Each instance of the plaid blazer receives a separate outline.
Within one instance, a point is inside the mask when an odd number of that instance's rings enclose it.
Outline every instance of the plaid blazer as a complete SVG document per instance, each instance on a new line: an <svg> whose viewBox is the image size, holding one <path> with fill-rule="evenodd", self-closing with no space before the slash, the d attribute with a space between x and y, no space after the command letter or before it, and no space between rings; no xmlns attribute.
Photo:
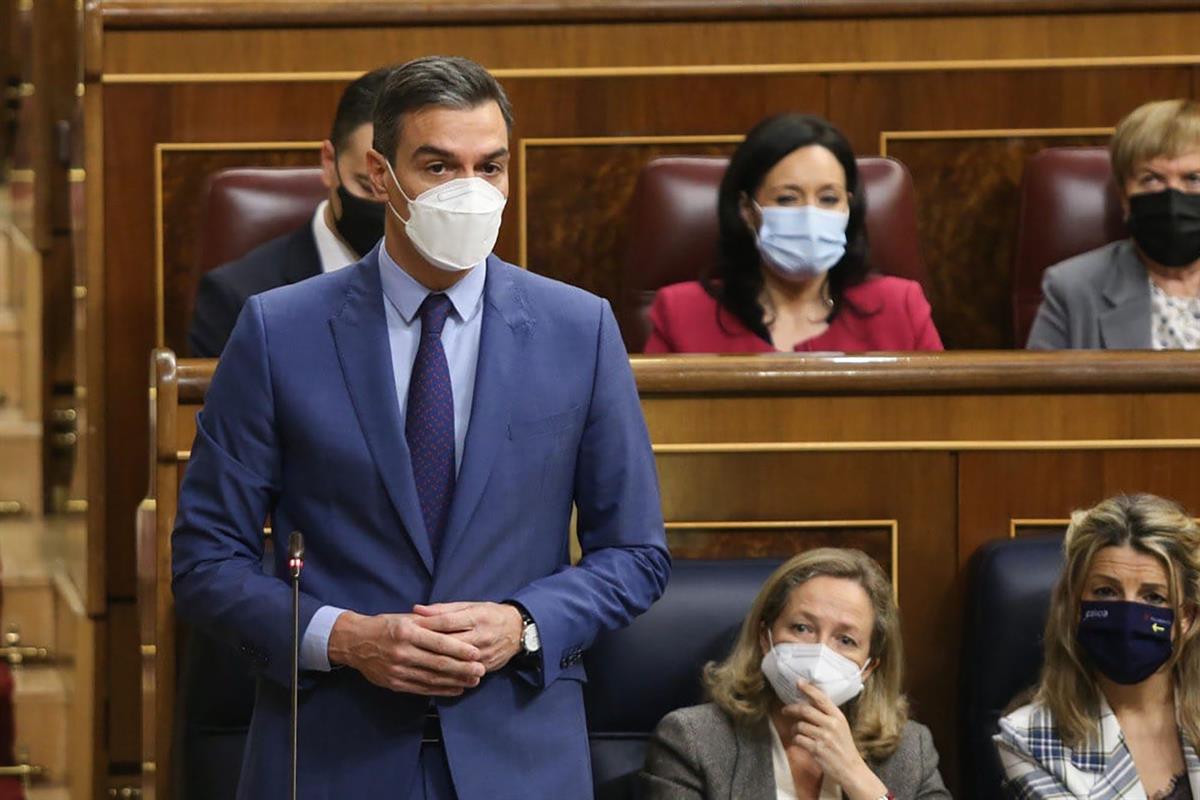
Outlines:
<svg viewBox="0 0 1200 800"><path fill-rule="evenodd" d="M1065 745L1059 736L1053 717L1046 707L1036 704L1023 706L1000 720L1000 733L994 737L1005 774L1005 791L1016 800L1053 800L1075 798L1090 800L1147 800L1147 794L1140 780L1116 716L1102 697L1099 735L1077 750ZM1200 799L1200 759L1191 745L1185 739L1182 743L1188 778L1193 796Z"/></svg>

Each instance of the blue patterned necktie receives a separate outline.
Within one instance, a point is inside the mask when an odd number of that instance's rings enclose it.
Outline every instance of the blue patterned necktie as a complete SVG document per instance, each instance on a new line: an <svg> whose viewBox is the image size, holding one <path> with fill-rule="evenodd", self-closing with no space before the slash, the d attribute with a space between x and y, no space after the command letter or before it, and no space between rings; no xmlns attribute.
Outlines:
<svg viewBox="0 0 1200 800"><path fill-rule="evenodd" d="M452 305L445 294L429 294L420 306L421 336L410 378L406 412L405 429L420 506L435 558L439 550L447 515L455 488L455 427L453 394L448 364L441 338L443 327Z"/></svg>

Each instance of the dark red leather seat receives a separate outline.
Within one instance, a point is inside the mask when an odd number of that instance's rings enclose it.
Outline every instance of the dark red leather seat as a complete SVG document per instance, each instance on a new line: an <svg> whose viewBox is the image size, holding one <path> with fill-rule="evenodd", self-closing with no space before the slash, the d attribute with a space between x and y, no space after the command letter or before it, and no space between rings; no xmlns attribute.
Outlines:
<svg viewBox="0 0 1200 800"><path fill-rule="evenodd" d="M729 159L721 157L669 157L650 161L640 173L630 208L629 248L625 266L622 327L630 352L640 352L649 332L647 313L656 291L665 285L696 279L710 270L715 262L717 235L717 194ZM872 270L924 282L926 272L917 241L915 193L910 173L901 162L888 158L870 157L857 159L861 181L867 196L867 225L870 244L869 259Z"/></svg>
<svg viewBox="0 0 1200 800"><path fill-rule="evenodd" d="M1108 149L1101 147L1045 148L1026 162L1022 182L1018 234L1012 269L1012 307L1015 343L1023 347L1041 301L1042 274L1049 266L1127 236L1119 194L1113 181Z"/></svg>
<svg viewBox="0 0 1200 800"><path fill-rule="evenodd" d="M209 270L240 257L255 247L295 229L311 217L318 204L327 197L328 192L321 180L321 170L315 168L238 168L219 171L209 179L204 204L204 219L197 261L198 278Z"/></svg>

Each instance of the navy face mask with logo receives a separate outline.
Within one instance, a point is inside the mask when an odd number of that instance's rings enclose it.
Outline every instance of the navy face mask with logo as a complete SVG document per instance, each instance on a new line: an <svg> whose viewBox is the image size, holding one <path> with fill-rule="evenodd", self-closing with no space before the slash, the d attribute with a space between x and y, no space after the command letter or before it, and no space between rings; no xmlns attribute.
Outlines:
<svg viewBox="0 0 1200 800"><path fill-rule="evenodd" d="M1139 603L1123 601L1082 601L1081 616L1077 631L1077 640L1085 655L1099 672L1118 684L1129 685L1140 683L1152 675L1170 659L1173 651L1171 636L1175 613L1170 609Z"/></svg>

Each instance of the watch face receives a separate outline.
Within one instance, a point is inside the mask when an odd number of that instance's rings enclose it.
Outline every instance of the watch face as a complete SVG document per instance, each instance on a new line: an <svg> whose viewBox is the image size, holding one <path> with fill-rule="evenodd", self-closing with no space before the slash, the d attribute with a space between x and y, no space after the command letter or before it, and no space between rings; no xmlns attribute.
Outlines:
<svg viewBox="0 0 1200 800"><path fill-rule="evenodd" d="M540 639L536 625L532 623L525 626L522 632L522 645L524 650L528 653L534 653L539 651L541 647Z"/></svg>

